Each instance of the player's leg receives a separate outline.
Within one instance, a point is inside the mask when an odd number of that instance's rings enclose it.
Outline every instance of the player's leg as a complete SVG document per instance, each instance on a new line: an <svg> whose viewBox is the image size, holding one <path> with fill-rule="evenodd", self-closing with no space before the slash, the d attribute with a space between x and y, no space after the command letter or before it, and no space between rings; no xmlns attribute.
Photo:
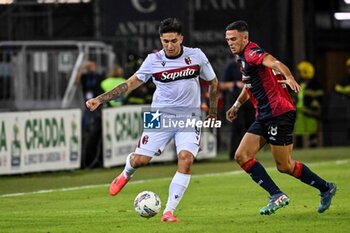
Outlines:
<svg viewBox="0 0 350 233"><path fill-rule="evenodd" d="M263 166L255 159L255 155L266 142L264 138L258 135L247 133L242 140L240 145L236 153L235 158L238 163L251 177L251 178L271 195L268 205L260 209L260 214L264 214L269 215L273 213L278 209L288 204L289 203L289 199L279 188L274 182L268 174Z"/></svg>
<svg viewBox="0 0 350 233"><path fill-rule="evenodd" d="M153 157L151 157L147 155L142 155L134 153L130 153L127 157L125 166L123 171L111 182L109 190L110 195L114 196L117 195L128 182L131 178L132 174L133 175L137 168L144 166L148 164L152 158Z"/></svg>
<svg viewBox="0 0 350 233"><path fill-rule="evenodd" d="M312 171L304 164L298 161L293 160L291 154L292 156L292 152L293 144L285 146L277 146L271 145L271 150L276 162L277 168L280 172L288 174L300 180L304 183L311 186L316 188L320 191L321 201L320 205L317 212L322 213L328 209L331 204L332 199L335 194L337 190L337 186L333 183L327 182Z"/></svg>
<svg viewBox="0 0 350 233"><path fill-rule="evenodd" d="M169 194L167 203L162 216L162 221L173 222L177 222L181 220L173 216L173 214L181 200L190 182L191 176L191 167L194 161L194 157L192 153L183 149L178 155L178 169L173 178L169 186Z"/></svg>
<svg viewBox="0 0 350 233"><path fill-rule="evenodd" d="M235 160L241 167L244 170L250 175L252 179L264 189L265 189L271 196L282 192L280 190L267 173L265 169L255 158L255 157L258 152L266 143L264 136L266 130L261 122L255 121L250 127L247 132L242 139L240 144L235 154Z"/></svg>
<svg viewBox="0 0 350 233"><path fill-rule="evenodd" d="M171 222L177 222L181 220L173 216L173 214L181 200L190 182L191 176L191 167L193 163L195 156L197 156L199 149L200 132L178 132L175 136L176 148L178 155L178 169L173 178L169 186L169 194L167 203L162 216L162 221Z"/></svg>
<svg viewBox="0 0 350 233"><path fill-rule="evenodd" d="M146 132L148 133L143 132L136 149L134 153L130 153L127 157L124 169L112 182L110 186L109 192L111 196L117 195L128 182L131 178L137 168L147 165L151 160L153 156L160 154L166 145L173 133L165 132Z"/></svg>
<svg viewBox="0 0 350 233"><path fill-rule="evenodd" d="M272 196L273 195L281 192L277 186L270 177L267 173L265 169L259 161L257 161L255 157L258 152L262 146L266 142L264 138L258 135L250 133L246 133L243 138L236 152L235 156L235 160L246 173L250 175L252 179L264 189Z"/></svg>
<svg viewBox="0 0 350 233"><path fill-rule="evenodd" d="M273 137L274 140L270 140L271 147L271 151L275 160L277 168L280 172L288 174L293 176L299 179L304 183L314 187L320 190L321 194L321 203L318 212L322 213L329 208L333 196L335 195L337 188L335 184L327 182L321 178L316 174L309 169L306 165L298 161L294 161L292 158L293 144L293 130L295 119L295 112L289 112L287 113L275 118L272 122L269 123L269 135Z"/></svg>

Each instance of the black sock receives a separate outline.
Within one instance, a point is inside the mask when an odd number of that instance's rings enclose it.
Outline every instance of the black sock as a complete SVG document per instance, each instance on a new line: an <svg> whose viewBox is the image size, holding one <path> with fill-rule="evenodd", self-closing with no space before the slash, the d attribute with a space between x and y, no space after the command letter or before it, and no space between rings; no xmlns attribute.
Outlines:
<svg viewBox="0 0 350 233"><path fill-rule="evenodd" d="M265 169L259 162L255 160L251 160L246 163L250 162L250 167L246 170L245 171L250 175L252 179L270 194L271 196L275 194L281 193L281 191L271 178L267 173Z"/></svg>
<svg viewBox="0 0 350 233"><path fill-rule="evenodd" d="M325 192L329 190L328 183L313 172L305 165L301 163L302 167L300 175L301 176L296 178L298 178L304 183L314 187L320 190L320 192Z"/></svg>

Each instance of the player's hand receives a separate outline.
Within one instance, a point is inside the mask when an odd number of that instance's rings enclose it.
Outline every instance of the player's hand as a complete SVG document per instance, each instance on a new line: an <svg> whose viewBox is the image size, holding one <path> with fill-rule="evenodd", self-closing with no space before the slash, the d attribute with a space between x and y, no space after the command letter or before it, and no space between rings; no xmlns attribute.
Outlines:
<svg viewBox="0 0 350 233"><path fill-rule="evenodd" d="M232 106L226 113L226 119L230 122L231 122L237 118L238 114L238 108L234 106Z"/></svg>
<svg viewBox="0 0 350 233"><path fill-rule="evenodd" d="M293 91L297 93L301 91L301 86L297 83L293 77L289 78L284 79L286 80L278 80L279 83L283 83L288 85Z"/></svg>
<svg viewBox="0 0 350 233"><path fill-rule="evenodd" d="M211 121L215 121L217 118L217 114L213 113L210 113L206 116L205 121L210 120Z"/></svg>
<svg viewBox="0 0 350 233"><path fill-rule="evenodd" d="M93 99L88 99L90 100L86 101L86 107L91 111L93 111L98 108L101 103L97 98L91 98Z"/></svg>

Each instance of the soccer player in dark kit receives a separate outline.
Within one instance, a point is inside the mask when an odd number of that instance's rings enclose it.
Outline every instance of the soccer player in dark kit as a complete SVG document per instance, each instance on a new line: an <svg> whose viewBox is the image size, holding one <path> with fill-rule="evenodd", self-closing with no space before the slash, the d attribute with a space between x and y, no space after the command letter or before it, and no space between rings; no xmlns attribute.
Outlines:
<svg viewBox="0 0 350 233"><path fill-rule="evenodd" d="M256 159L256 154L266 143L270 144L271 152L275 161L278 171L288 174L300 180L304 183L314 187L320 190L321 202L317 212L322 213L329 208L333 197L337 190L337 186L333 183L325 181L313 172L304 164L298 161L293 160L291 156L293 148L293 131L296 114L296 110L291 97L288 91L288 85L293 92L298 92L302 89L295 80L288 67L258 46L256 43L249 41L249 35L247 22L242 21L237 21L228 25L226 29L226 39L231 51L234 55L238 56L238 60L241 64L242 80L245 85L236 101L233 105L226 113L227 120L231 122L236 118L240 106L250 99L256 110L256 119L242 139L238 148L235 154L235 160L251 177L254 181L270 194L270 199L267 205L259 210L261 215L269 215L273 213L277 210L289 204L290 198L278 187L267 173L265 169Z"/></svg>

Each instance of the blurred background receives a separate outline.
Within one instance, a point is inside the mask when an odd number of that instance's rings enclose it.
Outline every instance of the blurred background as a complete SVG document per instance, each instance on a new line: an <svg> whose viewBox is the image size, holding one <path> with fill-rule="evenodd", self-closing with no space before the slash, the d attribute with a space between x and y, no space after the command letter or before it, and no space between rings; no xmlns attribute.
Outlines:
<svg viewBox="0 0 350 233"><path fill-rule="evenodd" d="M31 120L32 124L24 122L21 130L20 116L16 112L78 109L82 111L81 124L73 122L75 118L80 118L79 113L72 113L72 121L67 123L71 129L70 145L82 148L77 157L81 156L79 168L102 166L102 157L111 156L111 151L102 150L102 143L106 149L111 140L108 131L115 126L103 122L101 110L90 114L84 107L85 100L110 89L122 82L136 71L148 53L161 49L157 28L161 20L170 17L175 17L183 21L185 41L183 45L201 48L209 59L220 81L220 117L224 123L222 129L213 133L216 138L216 152L227 153L228 159L233 159L233 153L241 137L253 119L251 106L247 105L242 111L242 117L234 124L228 124L224 118L224 114L234 101L241 88L239 66L231 54L225 40L225 26L236 20L246 20L250 27L250 38L289 67L304 89L302 93L294 97L298 110L298 117L296 127L296 147L303 148L337 146L350 146L350 0L344 0L264 0L121 0L0 0L0 117L2 121L0 151L0 167L9 167L24 163L28 164L47 159L54 159L55 156L30 157L10 162L10 148L20 154L25 150L20 148L20 140L25 142L26 150L29 151L31 142L26 135L32 134L32 140L38 149L50 147L49 141L45 144L48 135L60 134L56 127L50 128L49 116L40 121ZM102 108L118 108L122 105L146 105L150 103L155 86L150 83L124 98L109 103ZM203 85L203 101L202 110L206 111L207 87ZM75 131L81 131L82 143L74 139ZM9 114L8 121L4 120L5 113ZM9 140L16 141L10 146ZM23 136L16 138L21 132ZM105 140L100 139L106 135Z"/></svg>

